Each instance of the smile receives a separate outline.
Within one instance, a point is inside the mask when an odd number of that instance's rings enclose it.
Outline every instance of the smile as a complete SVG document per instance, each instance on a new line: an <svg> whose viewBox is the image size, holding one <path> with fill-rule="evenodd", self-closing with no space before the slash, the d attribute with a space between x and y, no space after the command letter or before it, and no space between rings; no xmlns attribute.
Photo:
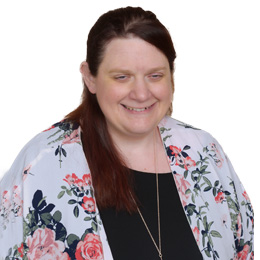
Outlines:
<svg viewBox="0 0 260 260"><path fill-rule="evenodd" d="M152 107L153 105L147 107L141 108L128 107L128 106L122 104L122 106L128 110L132 111L141 112L142 112Z"/></svg>

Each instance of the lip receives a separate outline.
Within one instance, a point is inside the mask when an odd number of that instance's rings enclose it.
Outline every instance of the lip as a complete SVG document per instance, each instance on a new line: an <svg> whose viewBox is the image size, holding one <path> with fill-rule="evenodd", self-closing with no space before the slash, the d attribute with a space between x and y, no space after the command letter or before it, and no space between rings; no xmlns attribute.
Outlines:
<svg viewBox="0 0 260 260"><path fill-rule="evenodd" d="M122 104L121 104L124 109L130 112L135 113L143 113L147 112L152 109L155 104L154 102L152 105L144 107L133 107Z"/></svg>

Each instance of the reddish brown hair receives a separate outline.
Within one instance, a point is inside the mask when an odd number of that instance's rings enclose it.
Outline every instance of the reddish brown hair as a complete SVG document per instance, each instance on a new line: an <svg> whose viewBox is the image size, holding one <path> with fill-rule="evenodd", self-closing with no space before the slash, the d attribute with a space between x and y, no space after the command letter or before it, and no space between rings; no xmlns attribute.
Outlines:
<svg viewBox="0 0 260 260"><path fill-rule="evenodd" d="M84 82L84 88L82 96L82 101L79 107L68 115L66 119L79 123L83 132L82 137L83 146L87 161L91 172L95 193L96 200L99 208L115 207L118 210L126 210L130 212L136 211L136 206L134 202L131 198L132 193L135 199L132 176L120 154L116 148L107 129L106 121L103 113L100 108L95 95L90 93ZM105 49L108 43L115 38L126 38L132 36L140 38L158 48L168 59L171 72L173 73L174 69L174 62L176 55L170 35L167 29L164 27L153 13L149 11L145 11L141 8L126 7L107 12L100 17L89 32L87 43L87 56L86 60L88 63L90 71L93 76L97 75L99 67L102 61Z"/></svg>

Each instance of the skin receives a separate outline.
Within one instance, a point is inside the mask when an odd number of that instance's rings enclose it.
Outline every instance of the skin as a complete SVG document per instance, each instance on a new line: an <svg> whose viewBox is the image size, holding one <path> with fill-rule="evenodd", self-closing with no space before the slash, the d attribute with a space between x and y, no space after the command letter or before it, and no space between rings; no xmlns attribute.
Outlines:
<svg viewBox="0 0 260 260"><path fill-rule="evenodd" d="M151 160L145 162L143 154L149 152L153 158L154 145L156 145L156 153L158 157L160 172L169 168L158 132L157 125L166 114L172 101L172 76L167 58L162 52L152 45L138 38L113 39L107 46L96 77L91 74L88 68L88 64L84 61L81 66L81 71L83 78L91 93L96 94L101 109L105 116L109 132L114 142L129 162L130 167L135 169L148 171L150 170Z"/></svg>

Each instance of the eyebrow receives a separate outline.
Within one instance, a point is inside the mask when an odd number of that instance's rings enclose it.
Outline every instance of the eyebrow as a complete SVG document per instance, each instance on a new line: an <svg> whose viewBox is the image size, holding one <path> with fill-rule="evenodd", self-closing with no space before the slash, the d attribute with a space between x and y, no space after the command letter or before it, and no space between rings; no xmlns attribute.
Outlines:
<svg viewBox="0 0 260 260"><path fill-rule="evenodd" d="M127 70L119 68L114 68L108 71L109 74L117 73L130 74L133 72L131 70ZM167 70L168 69L164 66L162 67L158 67L150 68L147 73L149 74L150 73L157 71Z"/></svg>

